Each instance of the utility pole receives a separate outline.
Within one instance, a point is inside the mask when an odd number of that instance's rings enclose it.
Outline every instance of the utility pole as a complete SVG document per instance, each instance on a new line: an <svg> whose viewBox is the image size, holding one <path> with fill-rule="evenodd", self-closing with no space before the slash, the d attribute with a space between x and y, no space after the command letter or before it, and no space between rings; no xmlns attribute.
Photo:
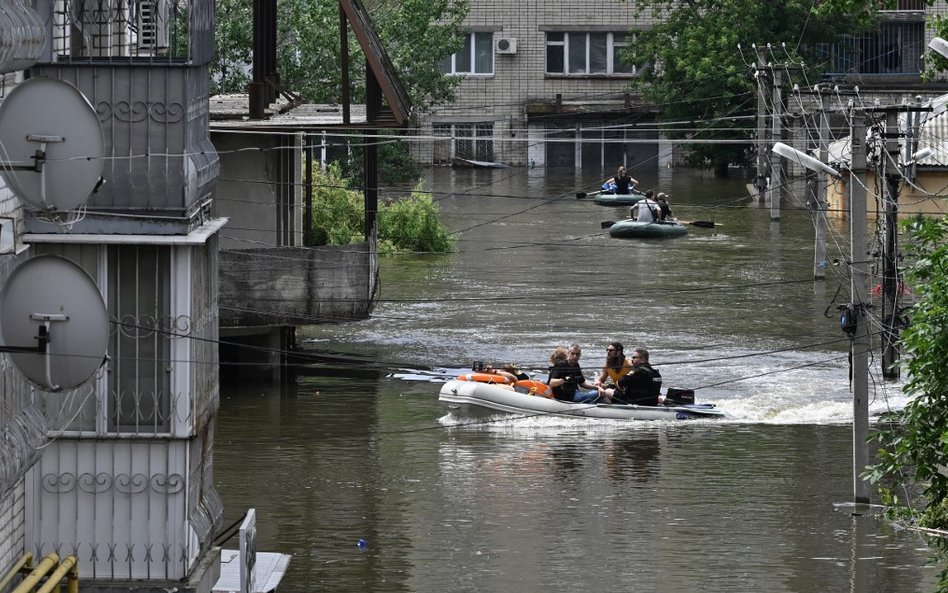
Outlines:
<svg viewBox="0 0 948 593"><path fill-rule="evenodd" d="M775 66L772 70L773 76L773 112L771 137L769 145L782 139L782 123L783 109L782 86L782 72L780 68ZM769 194L771 210L771 221L780 220L780 206L782 186L780 157L771 151L770 156L770 165L771 177Z"/></svg>
<svg viewBox="0 0 948 593"><path fill-rule="evenodd" d="M755 185L757 192L758 207L763 208L767 202L768 184L768 170L767 147L772 145L767 135L766 115L767 111L767 88L769 81L767 73L766 48L755 47L757 64L756 72L758 96L757 105L757 175L755 179Z"/></svg>
<svg viewBox="0 0 948 593"><path fill-rule="evenodd" d="M915 106L892 107L883 109L886 115L885 144L886 158L881 168L880 175L885 180L883 262L882 289L882 375L888 379L897 379L900 375L899 361L900 353L899 303L902 289L899 271L900 253L898 241L898 224L900 185L903 179L910 179L914 177L917 128L920 122L921 112L928 110L920 106L920 98ZM901 136L898 119L900 113L906 113L906 124L904 153L899 141ZM905 155L903 163L899 163L900 153Z"/></svg>
<svg viewBox="0 0 948 593"><path fill-rule="evenodd" d="M868 393L869 328L867 310L868 257L866 235L867 222L866 187L865 125L863 112L850 111L851 154L851 178L849 184L849 213L851 240L850 267L851 279L851 303L855 325L851 343L851 387L853 394L853 461L854 503L870 503L868 482L860 476L870 462L867 440L869 426Z"/></svg>
<svg viewBox="0 0 948 593"><path fill-rule="evenodd" d="M826 269L826 247L825 240L826 218L826 207L828 199L828 186L825 175L817 175L814 202L815 223L814 266L814 279L825 279ZM818 85L816 89L820 94L821 102L818 145L819 153L819 160L824 163L828 163L829 125L828 113L830 97L821 93Z"/></svg>
<svg viewBox="0 0 948 593"><path fill-rule="evenodd" d="M898 244L898 201L902 176L899 167L900 148L899 143L898 109L886 109L885 145L886 157L882 166L885 182L883 271L882 282L882 373L884 378L893 379L899 378L899 349L898 345L899 335L897 324L897 305L899 289L898 274L899 249Z"/></svg>

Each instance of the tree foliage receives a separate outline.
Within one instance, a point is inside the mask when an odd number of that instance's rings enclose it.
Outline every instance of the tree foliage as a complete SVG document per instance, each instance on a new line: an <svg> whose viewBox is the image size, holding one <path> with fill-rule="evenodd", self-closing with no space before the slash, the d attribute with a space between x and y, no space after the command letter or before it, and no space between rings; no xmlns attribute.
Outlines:
<svg viewBox="0 0 948 593"><path fill-rule="evenodd" d="M870 480L878 484L883 500L891 514L930 529L948 531L948 363L948 230L948 218L936 219L919 217L905 222L910 238L906 253L912 263L907 276L917 299L911 310L909 327L902 333L901 340L908 377L903 390L913 398L902 410L891 415L872 437L879 443L878 463L868 471ZM948 538L932 538L941 562L948 561ZM948 592L948 568L941 573L939 591ZM917 501L913 496L914 490L905 487L913 482L921 488L921 497Z"/></svg>
<svg viewBox="0 0 948 593"><path fill-rule="evenodd" d="M441 74L439 62L462 47L463 37L460 25L467 12L467 0L400 0L393 2L365 3L373 25L415 107L421 110L453 98L457 78ZM280 0L278 4L277 35L277 60L281 87L299 94L312 103L339 103L342 97L342 77L339 20L340 7L337 0ZM212 66L212 93L245 92L250 75L253 22L253 0L217 0L216 56ZM350 93L353 100L360 103L365 97L365 59L355 35L349 33Z"/></svg>
<svg viewBox="0 0 948 593"><path fill-rule="evenodd" d="M632 85L660 107L664 133L669 137L708 140L752 139L754 132L757 103L757 84L754 74L756 57L753 45L772 48L767 55L767 62L805 64L805 80L816 81L822 73L817 44L834 40L838 32L857 33L873 25L876 7L886 3L858 0L780 0L763 2L759 0L641 0L635 3L641 13L650 13L659 24L636 36L622 57L629 63L650 65ZM744 144L693 144L690 158L692 165L713 167L720 171L729 164L746 164L753 153L752 143Z"/></svg>
<svg viewBox="0 0 948 593"><path fill-rule="evenodd" d="M439 210L431 196L417 188L407 196L397 199L388 199L380 202L378 216L378 252L388 254L409 252L442 253L452 251L456 238L438 221ZM313 174L313 245L344 245L364 241L364 199L361 192L351 189L341 174L338 165L333 164L324 172L314 165Z"/></svg>

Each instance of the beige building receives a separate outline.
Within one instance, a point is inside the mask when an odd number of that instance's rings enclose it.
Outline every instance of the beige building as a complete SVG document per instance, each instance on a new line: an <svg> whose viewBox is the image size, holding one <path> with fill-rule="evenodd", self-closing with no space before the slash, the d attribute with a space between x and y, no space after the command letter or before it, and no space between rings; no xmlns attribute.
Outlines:
<svg viewBox="0 0 948 593"><path fill-rule="evenodd" d="M639 170L673 165L673 143L663 140L656 126L658 107L644 102L641 97L629 93L629 83L637 74L637 68L620 62L617 54L632 36L649 29L654 22L648 10L638 15L635 1L612 0L594 3L574 1L510 3L499 0L472 0L465 24L469 31L464 48L443 63L444 72L462 77L454 102L419 116L419 141L415 143L415 155L423 163L465 165L507 165L611 172L621 163ZM938 3L930 8L923 0L900 0L892 10L881 11L878 31L865 35L847 35L818 48L829 64L825 81L829 87L862 88L862 101L888 103L921 94L927 100L945 89L922 81L920 74L927 43L934 34L926 19L947 14L948 4ZM804 149L809 140L788 130L794 145ZM792 93L788 85L783 96L789 110L802 108L786 98ZM810 113L797 116L810 117L820 107L809 102Z"/></svg>
<svg viewBox="0 0 948 593"><path fill-rule="evenodd" d="M615 0L593 3L578 1L542 2L518 2L472 1L466 22L469 32L463 50L445 60L442 71L462 77L455 102L420 117L420 134L425 141L416 143L417 157L427 164L501 163L518 166L614 170L620 163L637 164L660 158L655 128L655 110L628 92L629 82L636 74L636 68L622 63L618 54L635 32L648 29L647 15L637 16L633 3Z"/></svg>

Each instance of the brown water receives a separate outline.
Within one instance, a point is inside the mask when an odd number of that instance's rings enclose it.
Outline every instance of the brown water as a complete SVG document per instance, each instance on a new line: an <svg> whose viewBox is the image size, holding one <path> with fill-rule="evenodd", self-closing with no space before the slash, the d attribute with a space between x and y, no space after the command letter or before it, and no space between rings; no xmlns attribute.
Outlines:
<svg viewBox="0 0 948 593"><path fill-rule="evenodd" d="M837 266L823 282L812 282L813 232L808 212L788 206L777 224L745 198L744 181L722 181L675 171L674 177L642 181L670 193L676 214L688 220L714 220L723 225L711 230L693 228L685 238L652 242L609 239L600 222L622 218L623 212L574 199L575 191L595 189L594 181L521 170L468 171L434 170L428 180L450 228L462 231L457 253L383 260L380 299L372 320L308 329L306 346L321 358L290 387L224 386L214 471L229 521L255 506L259 519L258 549L294 554L282 591L509 591L912 592L932 590L935 577L920 536L897 528L870 511L853 515L851 401L845 343L838 328L834 302L845 302L849 282ZM667 384L696 387L699 400L714 402L734 416L720 423L605 423L579 419L525 418L464 425L447 418L436 402L440 381L480 359L542 369L554 345L579 342L591 375L602 363L605 344L612 339L648 347ZM873 381L872 412L903 405L897 386ZM831 226L829 258L845 258L848 240Z"/></svg>

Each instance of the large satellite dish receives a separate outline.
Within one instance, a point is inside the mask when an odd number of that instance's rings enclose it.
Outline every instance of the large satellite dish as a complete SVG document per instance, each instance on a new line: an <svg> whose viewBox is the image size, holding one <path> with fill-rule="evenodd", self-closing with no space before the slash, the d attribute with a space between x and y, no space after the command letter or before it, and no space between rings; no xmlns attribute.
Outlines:
<svg viewBox="0 0 948 593"><path fill-rule="evenodd" d="M107 310L101 295L90 276L76 264L60 256L42 255L30 259L13 270L0 296L0 351L8 352L14 364L31 382L47 392L75 388L88 380L103 363L108 343L109 331Z"/></svg>
<svg viewBox="0 0 948 593"><path fill-rule="evenodd" d="M101 125L93 107L77 88L59 79L34 78L17 85L0 105L0 174L18 197L38 210L69 211L84 203L100 181L103 164L104 144Z"/></svg>

